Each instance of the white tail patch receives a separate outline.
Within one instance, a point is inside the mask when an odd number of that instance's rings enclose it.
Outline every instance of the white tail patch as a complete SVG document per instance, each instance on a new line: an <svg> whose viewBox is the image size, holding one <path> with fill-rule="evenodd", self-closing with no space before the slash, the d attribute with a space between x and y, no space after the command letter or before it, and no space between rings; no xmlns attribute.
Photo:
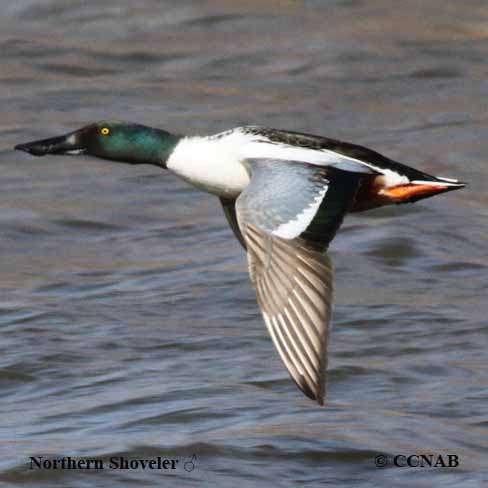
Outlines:
<svg viewBox="0 0 488 488"><path fill-rule="evenodd" d="M409 182L412 184L427 185L431 185L436 186L434 185L455 186L464 186L464 184L459 182L458 180L442 178L436 177L437 179L442 181L430 181L416 180Z"/></svg>
<svg viewBox="0 0 488 488"><path fill-rule="evenodd" d="M444 182L456 183L460 183L459 180L449 178L441 177L435 177L439 180L446 181Z"/></svg>

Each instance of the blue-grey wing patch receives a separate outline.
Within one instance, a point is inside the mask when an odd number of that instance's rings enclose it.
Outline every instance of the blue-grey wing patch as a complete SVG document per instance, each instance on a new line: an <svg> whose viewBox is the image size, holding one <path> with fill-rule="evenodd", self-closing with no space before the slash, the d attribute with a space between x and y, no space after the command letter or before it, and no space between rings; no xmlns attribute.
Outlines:
<svg viewBox="0 0 488 488"><path fill-rule="evenodd" d="M330 167L320 167L297 162L272 159L253 159L247 160L251 173L251 182L237 200L239 218L253 224L274 236L290 239L301 237L325 249L341 224L344 215L352 205L362 179L361 175L349 173Z"/></svg>
<svg viewBox="0 0 488 488"><path fill-rule="evenodd" d="M238 199L239 217L244 220L250 222L266 231L284 238L293 238L299 236L306 228L313 218L328 189L328 183L325 170L319 167L311 166L299 162L295 163L281 160L260 159L247 160L251 170L251 183Z"/></svg>

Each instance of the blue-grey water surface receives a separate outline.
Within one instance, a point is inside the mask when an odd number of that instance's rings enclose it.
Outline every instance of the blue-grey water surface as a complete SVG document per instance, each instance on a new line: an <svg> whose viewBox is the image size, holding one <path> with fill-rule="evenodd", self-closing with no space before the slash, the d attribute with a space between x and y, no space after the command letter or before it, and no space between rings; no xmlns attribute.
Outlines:
<svg viewBox="0 0 488 488"><path fill-rule="evenodd" d="M488 209L488 7L486 2L325 0L321 1L103 1L20 0L2 3L0 21L0 191L0 485L7 486L241 486L481 487L488 479L488 282L487 253ZM329 390L326 408L317 407L296 389L283 367L265 330L248 276L245 255L229 229L216 200L157 168L125 166L84 157L34 157L11 150L16 143L63 133L102 118L130 120L182 133L210 133L248 123L322 134L363 144L422 170L467 181L470 187L409 206L385 208L347 218L330 250L336 267L336 307L331 340ZM179 458L177 470L30 470L29 456L107 460L114 455L138 459ZM459 456L457 468L376 468L375 455L428 454ZM195 469L187 472L182 464L195 454Z"/></svg>

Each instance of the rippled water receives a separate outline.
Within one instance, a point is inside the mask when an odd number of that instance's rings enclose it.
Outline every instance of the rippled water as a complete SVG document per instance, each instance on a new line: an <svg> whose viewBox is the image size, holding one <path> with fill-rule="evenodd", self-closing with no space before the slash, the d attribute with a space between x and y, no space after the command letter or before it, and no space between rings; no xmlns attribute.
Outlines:
<svg viewBox="0 0 488 488"><path fill-rule="evenodd" d="M20 1L3 3L0 21L1 184L0 211L0 482L2 486L201 486L202 481L220 486L325 486L481 486L487 477L488 437L487 295L488 13L485 1L363 1L359 0L238 2L222 1ZM228 228L217 201L155 168L118 165L87 158L56 157L37 159L12 151L13 144L68 131L100 118L120 118L185 133L208 133L248 123L319 133L364 144L425 171L469 181L469 188L410 206L382 209L348 218L330 250L336 266L336 307L332 340L328 404L323 409L299 394L279 361L258 312L243 253ZM107 460L111 457L180 459L177 470L29 470L29 456ZM375 468L374 458L379 452L387 455L429 453L459 455L459 468ZM193 472L182 467L195 454Z"/></svg>

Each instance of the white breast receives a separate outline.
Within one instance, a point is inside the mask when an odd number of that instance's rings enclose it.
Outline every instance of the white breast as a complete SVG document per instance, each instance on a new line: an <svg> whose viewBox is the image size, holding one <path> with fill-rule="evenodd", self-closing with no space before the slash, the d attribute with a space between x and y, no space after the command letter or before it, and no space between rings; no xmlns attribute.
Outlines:
<svg viewBox="0 0 488 488"><path fill-rule="evenodd" d="M182 178L200 189L219 196L234 198L238 196L248 184L250 180L249 174L241 162L243 148L248 142L247 136L239 132L231 132L223 137L190 137L182 139L177 145L167 162L167 167Z"/></svg>

